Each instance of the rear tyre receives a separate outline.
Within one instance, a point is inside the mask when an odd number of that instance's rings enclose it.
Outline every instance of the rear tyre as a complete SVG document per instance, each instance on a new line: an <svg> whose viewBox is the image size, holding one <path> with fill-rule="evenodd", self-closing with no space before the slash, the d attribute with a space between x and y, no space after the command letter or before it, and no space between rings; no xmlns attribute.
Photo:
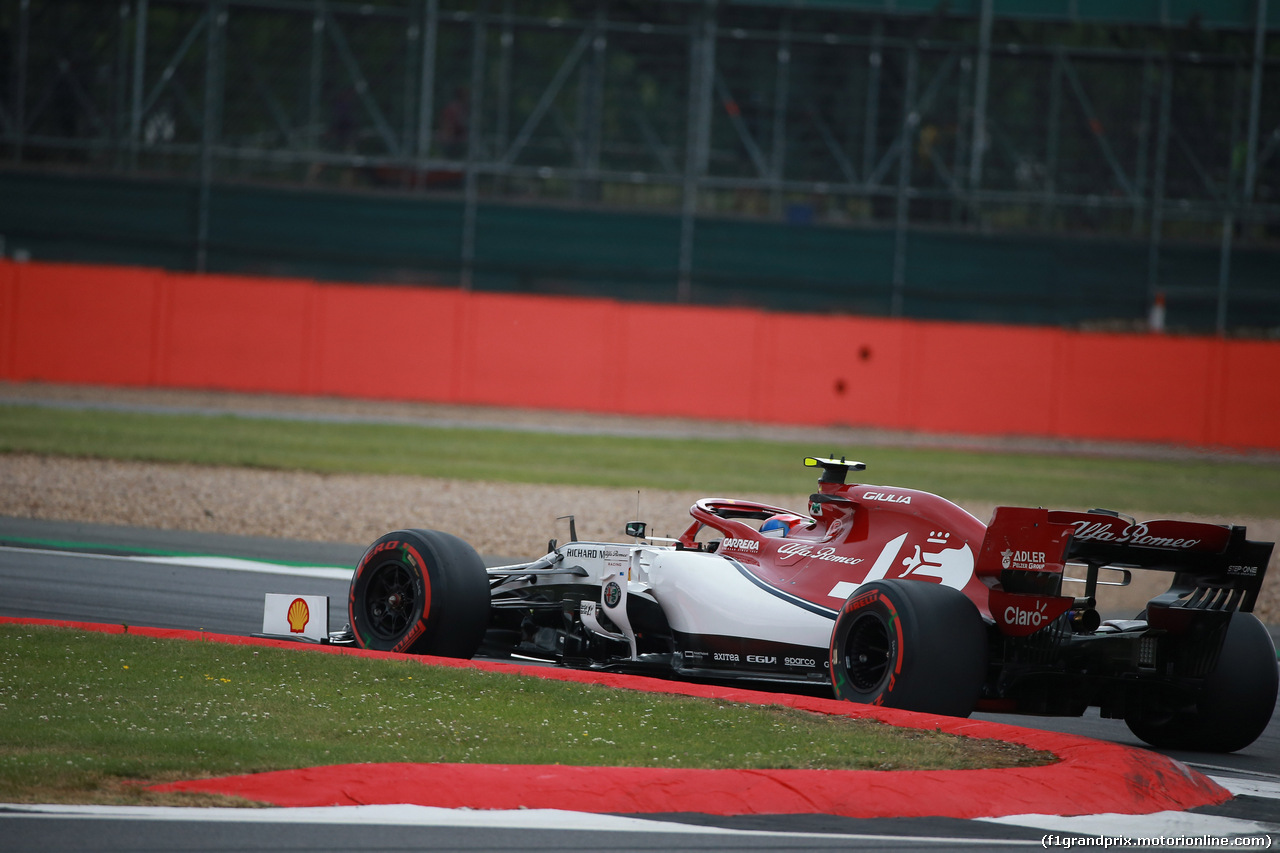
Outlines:
<svg viewBox="0 0 1280 853"><path fill-rule="evenodd" d="M832 679L836 697L855 702L967 718L980 696L987 669L987 643L984 622L974 603L958 590L928 582L904 580L881 580L862 585L844 603L832 634L830 653Z"/></svg>
<svg viewBox="0 0 1280 853"><path fill-rule="evenodd" d="M355 571L349 593L349 619L357 646L368 649L470 659L479 646L488 625L490 599L487 572L478 554L464 541L441 531L401 530L384 535L370 546Z"/></svg>
<svg viewBox="0 0 1280 853"><path fill-rule="evenodd" d="M1231 617L1216 666L1206 678L1194 709L1169 714L1126 717L1126 724L1137 737L1158 748L1214 752L1233 752L1249 745L1266 729L1275 708L1280 679L1275 647L1265 626L1250 613L1235 612Z"/></svg>

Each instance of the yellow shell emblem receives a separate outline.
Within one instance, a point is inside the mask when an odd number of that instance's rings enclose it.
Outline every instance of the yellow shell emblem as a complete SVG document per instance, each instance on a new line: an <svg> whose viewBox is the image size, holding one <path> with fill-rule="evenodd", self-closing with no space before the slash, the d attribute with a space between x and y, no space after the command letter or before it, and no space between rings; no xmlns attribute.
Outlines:
<svg viewBox="0 0 1280 853"><path fill-rule="evenodd" d="M290 627L291 633L303 633L310 617L309 607L303 598L297 598L290 605L288 609L287 616Z"/></svg>

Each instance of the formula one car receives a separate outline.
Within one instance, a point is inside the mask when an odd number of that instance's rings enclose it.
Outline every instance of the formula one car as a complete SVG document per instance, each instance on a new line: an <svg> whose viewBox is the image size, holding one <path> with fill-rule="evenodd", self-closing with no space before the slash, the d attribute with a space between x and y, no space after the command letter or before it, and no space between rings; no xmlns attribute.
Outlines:
<svg viewBox="0 0 1280 853"><path fill-rule="evenodd" d="M1138 737L1160 747L1230 752L1251 744L1267 726L1277 700L1277 657L1270 635L1252 613L1274 544L1248 541L1243 527L1171 520L1138 522L1113 512L999 507L987 525L942 497L911 489L846 483L849 472L865 470L863 463L809 456L804 464L822 472L805 513L749 501L707 497L691 506L692 523L677 540L647 537L643 522L627 523L628 544L578 541L570 521L570 541L527 563L487 569L471 546L444 531L399 530L373 542L355 570L348 599L353 642L364 648L468 658L476 655L533 658L573 667L632 671L678 678L772 682L775 687L822 688L845 700L962 717L976 709L1044 715L1078 715L1095 705L1105 717L1123 718ZM1168 572L1172 585L1133 620L1102 622L1095 596L1104 569L1126 584L1133 569Z"/></svg>

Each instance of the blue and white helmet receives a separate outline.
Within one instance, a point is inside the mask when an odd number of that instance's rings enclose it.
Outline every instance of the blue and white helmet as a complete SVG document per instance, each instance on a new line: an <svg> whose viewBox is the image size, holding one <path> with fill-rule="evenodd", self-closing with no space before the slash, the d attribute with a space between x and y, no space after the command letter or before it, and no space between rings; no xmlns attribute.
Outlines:
<svg viewBox="0 0 1280 853"><path fill-rule="evenodd" d="M761 526L759 531L761 535L770 538L784 538L790 535L807 522L799 515L780 513L766 520Z"/></svg>

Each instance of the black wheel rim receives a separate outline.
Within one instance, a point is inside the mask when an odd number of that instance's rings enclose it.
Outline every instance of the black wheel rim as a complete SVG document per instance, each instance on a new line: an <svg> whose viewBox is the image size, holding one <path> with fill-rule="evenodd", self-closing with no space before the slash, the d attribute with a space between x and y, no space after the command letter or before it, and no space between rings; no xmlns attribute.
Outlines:
<svg viewBox="0 0 1280 853"><path fill-rule="evenodd" d="M400 562L386 562L375 567L370 574L364 600L364 611L370 631L381 639L395 639L402 635L418 618L419 604L413 576Z"/></svg>
<svg viewBox="0 0 1280 853"><path fill-rule="evenodd" d="M851 686L860 693L870 693L876 690L886 678L890 668L892 646L887 625L879 618L872 614L865 614L856 620L850 629L845 647L844 666Z"/></svg>

